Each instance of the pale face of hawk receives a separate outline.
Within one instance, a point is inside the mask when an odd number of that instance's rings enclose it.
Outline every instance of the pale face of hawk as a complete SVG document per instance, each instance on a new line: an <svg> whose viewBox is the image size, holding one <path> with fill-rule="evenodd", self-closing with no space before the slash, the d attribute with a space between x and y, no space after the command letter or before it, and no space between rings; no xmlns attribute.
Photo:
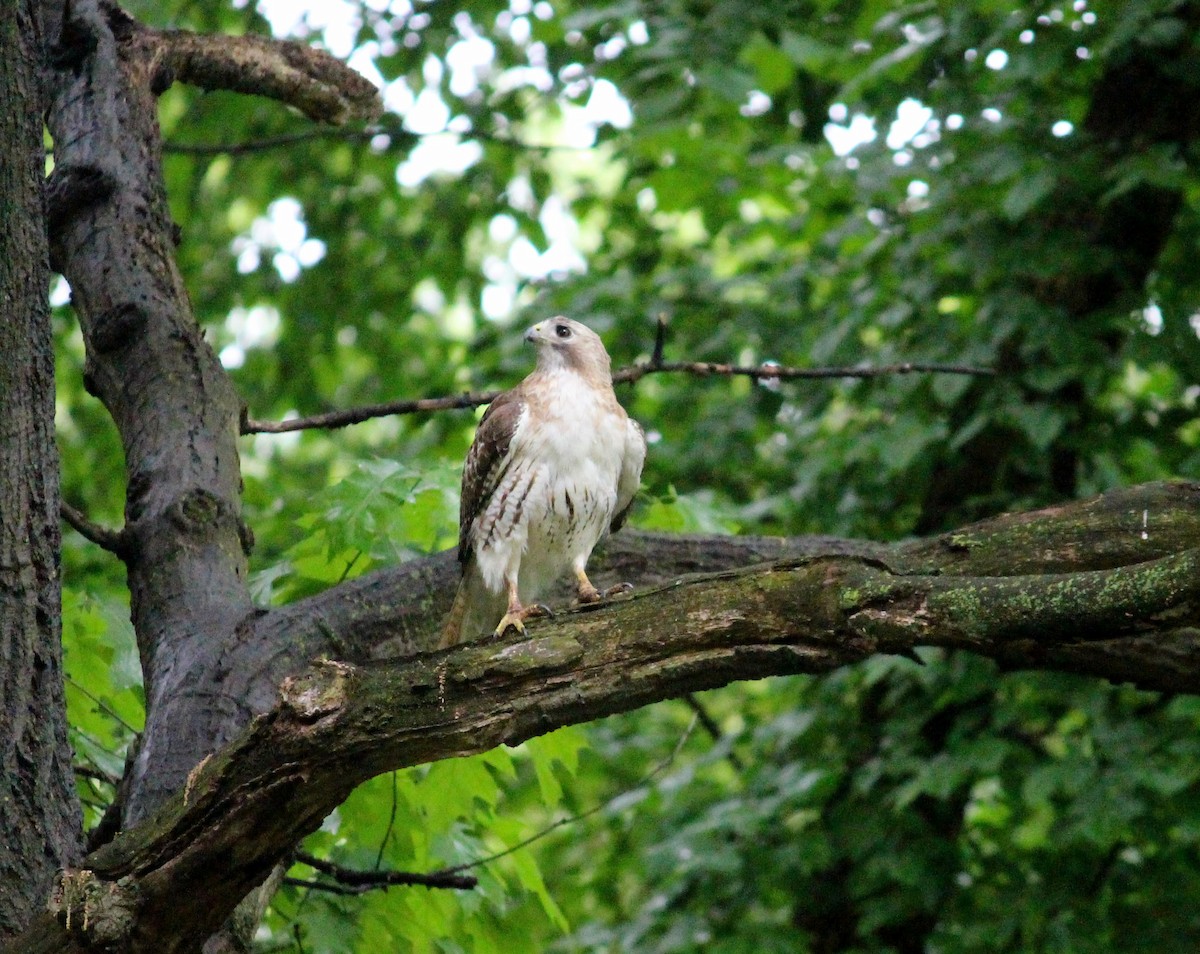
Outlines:
<svg viewBox="0 0 1200 954"><path fill-rule="evenodd" d="M571 369L583 375L596 383L607 382L610 376L611 366L608 354L599 336L587 326L566 317L557 317L536 324L526 331L525 340L534 343L537 351L537 366L539 371L551 371L559 369Z"/></svg>

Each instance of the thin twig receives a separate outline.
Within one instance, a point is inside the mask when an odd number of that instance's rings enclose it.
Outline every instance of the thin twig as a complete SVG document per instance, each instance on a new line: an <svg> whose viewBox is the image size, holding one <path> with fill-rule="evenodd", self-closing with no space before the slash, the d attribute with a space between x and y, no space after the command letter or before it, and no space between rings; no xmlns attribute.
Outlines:
<svg viewBox="0 0 1200 954"><path fill-rule="evenodd" d="M661 367L663 363L665 343L668 321L665 313L661 313L657 316L655 341L650 364L653 367Z"/></svg>
<svg viewBox="0 0 1200 954"><path fill-rule="evenodd" d="M316 890L343 896L357 896L379 888L381 886L347 886L332 882L313 880L291 877L286 877L282 879L283 884L312 890Z"/></svg>
<svg viewBox="0 0 1200 954"><path fill-rule="evenodd" d="M348 868L304 852L297 852L294 859L333 879L341 886L368 890L393 886L422 886L430 888L471 889L477 885L477 879L472 876L464 876L450 870L423 873L388 871L365 871Z"/></svg>
<svg viewBox="0 0 1200 954"><path fill-rule="evenodd" d="M449 874L469 870L504 858L547 836L560 828L574 824L602 811L630 792L648 784L664 771L672 765L698 722L698 716L694 716L669 755L655 766L632 786L619 792L610 798L583 812L565 817L554 822L528 837L501 851L464 863L444 869L439 872Z"/></svg>
<svg viewBox="0 0 1200 954"><path fill-rule="evenodd" d="M65 501L60 501L60 514L63 520L82 536L104 549L118 556L122 556L126 549L126 541L123 531L115 531L90 521L82 512L73 507Z"/></svg>
<svg viewBox="0 0 1200 954"><path fill-rule="evenodd" d="M246 418L242 421L241 430L242 434L267 433L279 433L318 428L338 428L385 416L458 409L472 408L489 403L502 392L494 390L480 393L466 393L456 396L410 400L401 400L323 413L304 418L287 419L279 421L262 421Z"/></svg>
<svg viewBox="0 0 1200 954"><path fill-rule="evenodd" d="M461 873L509 856L563 827L576 823L602 811L629 792L648 784L673 764L700 719L698 712L682 734L670 753L632 786L583 812L560 819L506 849L465 863L424 874L405 872L364 871L346 868L304 852L295 852L294 859L333 879L329 882L288 877L283 880L285 884L343 895L358 895L374 890L399 885L437 888L472 889L478 884L477 878Z"/></svg>
<svg viewBox="0 0 1200 954"><path fill-rule="evenodd" d="M913 373L933 373L980 376L991 376L996 373L993 369L970 366L909 362L878 366L796 368L767 363L750 366L705 362L665 362L659 361L632 365L613 372L613 381L619 383L635 383L647 375L658 373L684 373L699 376L745 376L759 381L772 380L853 378L861 379ZM502 392L496 390L482 392L469 392L452 396L393 401L279 421L266 421L244 418L241 427L242 434L279 433L311 429L331 429L343 427L379 417L471 408L490 403Z"/></svg>
<svg viewBox="0 0 1200 954"><path fill-rule="evenodd" d="M84 778L95 780L114 787L118 785L120 780L114 776L97 768L84 765L73 765L73 771L75 775Z"/></svg>
<svg viewBox="0 0 1200 954"><path fill-rule="evenodd" d="M132 734L137 735L139 731L127 722L106 703L70 676L63 675L64 683L72 686L88 698L113 719Z"/></svg>
<svg viewBox="0 0 1200 954"><path fill-rule="evenodd" d="M385 850L394 828L398 805L398 772L394 770L391 774L392 785L391 790L391 805L388 823L380 843L374 865L374 871L380 871Z"/></svg>
<svg viewBox="0 0 1200 954"><path fill-rule="evenodd" d="M681 698L692 710L702 726L715 743L723 742L724 734L719 725L705 706L694 693L688 693ZM724 756L730 764L739 774L745 770L745 763L737 753L730 749Z"/></svg>
<svg viewBox="0 0 1200 954"><path fill-rule="evenodd" d="M279 136L269 136L262 139L251 139L243 143L162 143L162 151L174 156L243 156L256 152L263 152L273 149L283 149L287 146L315 142L326 139L340 139L350 143L373 139L384 134L378 131L364 130L321 130L312 130L284 133Z"/></svg>
<svg viewBox="0 0 1200 954"><path fill-rule="evenodd" d="M635 382L652 373L684 373L699 376L745 376L759 381L776 380L850 378L862 379L913 373L931 373L979 376L993 376L997 372L993 369L965 365L907 362L876 366L842 366L803 368L783 366L770 362L750 366L710 362L678 362L638 363L613 373L614 382Z"/></svg>
<svg viewBox="0 0 1200 954"><path fill-rule="evenodd" d="M368 142L382 135L394 140L403 137L398 131L374 128L360 129L316 129L267 137L261 139L232 143L190 143L168 142L163 144L163 152L169 154L199 156L229 155L234 156L256 153L311 142L325 141L332 139L350 142Z"/></svg>
<svg viewBox="0 0 1200 954"><path fill-rule="evenodd" d="M335 140L353 143L372 142L382 136L388 140L387 148L399 147L407 150L423 138L447 133L416 134L404 129L390 126L371 126L359 129L314 129L231 143L192 143L164 142L163 151L168 154L199 156L229 155L233 156L246 155L313 142ZM465 140L479 140L533 152L584 151L587 147L559 144L528 143L508 136L478 131L458 133L448 132Z"/></svg>

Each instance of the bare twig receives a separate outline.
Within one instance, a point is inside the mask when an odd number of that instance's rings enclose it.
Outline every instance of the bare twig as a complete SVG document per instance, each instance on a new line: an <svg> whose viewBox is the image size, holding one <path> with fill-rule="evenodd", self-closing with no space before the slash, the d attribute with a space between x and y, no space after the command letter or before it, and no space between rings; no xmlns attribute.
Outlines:
<svg viewBox="0 0 1200 954"><path fill-rule="evenodd" d="M650 364L653 367L661 367L663 363L666 335L668 323L666 313L661 313L657 316L655 341Z"/></svg>
<svg viewBox="0 0 1200 954"><path fill-rule="evenodd" d="M77 776L101 782L114 787L118 785L121 780L114 776L97 768L90 766L76 764L73 768L74 774Z"/></svg>
<svg viewBox="0 0 1200 954"><path fill-rule="evenodd" d="M683 373L699 376L744 376L760 381L806 379L855 378L861 379L913 373L934 373L979 376L991 376L996 373L993 369L970 366L911 362L874 366L796 368L767 363L749 366L707 362L652 362L623 367L612 374L615 383L635 383L647 375L658 373ZM242 434L279 433L309 429L340 428L378 417L471 408L490 403L501 391L492 390L484 392L469 392L459 395L387 402L299 418L271 421L244 418L241 427Z"/></svg>
<svg viewBox="0 0 1200 954"><path fill-rule="evenodd" d="M163 151L169 154L200 156L228 155L235 156L252 154L314 142L333 140L355 143L370 143L381 137L388 139L387 148L399 147L406 150L422 139L445 134L441 133L421 134L413 133L400 126L390 124L370 126L358 129L336 128L320 128L231 143L189 143L169 142L164 144ZM463 140L484 141L525 151L542 152L585 151L587 147L564 144L531 143L508 136L480 131L453 133Z"/></svg>
<svg viewBox="0 0 1200 954"><path fill-rule="evenodd" d="M528 837L501 851L464 863L444 869L442 873L456 873L472 869L507 857L561 828L577 823L602 811L630 792L648 784L673 764L697 724L698 717L694 717L669 754L628 789L624 789L606 800L582 812L562 818L541 829Z"/></svg>
<svg viewBox="0 0 1200 954"><path fill-rule="evenodd" d="M280 433L299 430L344 427L378 417L456 409L472 408L489 403L501 392L495 389L487 392L470 393L454 396L395 401L324 413L305 418L286 419L279 421L260 421L248 418L242 419L241 430L242 434L265 433Z"/></svg>
<svg viewBox="0 0 1200 954"><path fill-rule="evenodd" d="M126 721L106 703L92 692L70 676L64 674L63 679L65 684L74 688L85 696L120 725L132 734L137 735L139 731Z"/></svg>
<svg viewBox="0 0 1200 954"><path fill-rule="evenodd" d="M381 869L385 850L394 828L398 805L398 773L394 771L391 774L391 804L389 818L383 837L380 842L373 869L377 871Z"/></svg>
<svg viewBox="0 0 1200 954"><path fill-rule="evenodd" d="M395 886L420 886L432 888L468 890L478 885L475 877L462 875L451 869L426 873L387 871L365 871L348 868L304 852L297 852L294 859L333 879L341 887L354 889L354 893ZM323 886L323 882L317 882L314 886Z"/></svg>
<svg viewBox="0 0 1200 954"><path fill-rule="evenodd" d="M60 514L62 519L82 536L104 549L118 556L122 556L126 548L126 541L123 531L115 531L90 521L84 514L65 501L60 501Z"/></svg>
<svg viewBox="0 0 1200 954"><path fill-rule="evenodd" d="M694 693L688 693L681 698L692 710L698 719L700 724L714 741L719 744L725 737L719 725L707 708ZM726 753L725 758L738 773L742 773L745 769L745 763L737 753L731 749Z"/></svg>
<svg viewBox="0 0 1200 954"><path fill-rule="evenodd" d="M343 896L357 896L378 888L380 886L347 886L334 882L313 880L291 877L286 877L282 880L282 884L313 890L323 891L332 894ZM299 924L293 926L298 930Z"/></svg>
<svg viewBox="0 0 1200 954"><path fill-rule="evenodd" d="M746 376L758 381L779 380L849 378L863 379L913 373L931 373L976 376L992 376L996 373L994 369L963 365L914 362L906 362L875 366L841 366L802 368L783 366L768 361L758 365L738 365L710 362L666 362L634 364L613 373L614 382L636 382L647 375L657 373L684 373L699 376Z"/></svg>
<svg viewBox="0 0 1200 954"><path fill-rule="evenodd" d="M170 142L164 143L163 152L169 154L204 156L229 155L234 156L262 152L312 142L319 142L333 139L351 142L368 142L380 136L386 136L390 139L398 139L403 135L394 130L370 129L339 129L317 128L301 132L282 134L259 139L233 143L188 143Z"/></svg>

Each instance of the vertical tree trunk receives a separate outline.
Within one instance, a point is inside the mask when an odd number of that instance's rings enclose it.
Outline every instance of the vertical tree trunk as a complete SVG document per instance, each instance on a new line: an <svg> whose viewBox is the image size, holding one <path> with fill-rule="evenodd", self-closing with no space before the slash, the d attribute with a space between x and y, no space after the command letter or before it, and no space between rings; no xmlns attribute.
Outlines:
<svg viewBox="0 0 1200 954"><path fill-rule="evenodd" d="M147 703L146 724L131 771L122 817L123 827L144 818L182 786L190 770L248 721L251 713L223 684L238 666L239 626L254 615L245 581L248 539L240 517L241 478L237 444L240 399L198 326L174 259L174 228L163 183L155 91L170 79L150 35L112 4L98 0L43 0L45 30L53 68L47 123L56 144L48 200L53 262L69 280L86 350L84 385L106 405L121 435L127 471L125 550L134 626L140 650Z"/></svg>
<svg viewBox="0 0 1200 954"><path fill-rule="evenodd" d="M55 871L80 854L81 824L67 739L62 684L57 452L54 441L54 368L46 291L49 274L43 207L44 163L38 70L41 45L32 0L11 0L0 7L0 555L0 791L0 939L18 932L44 907Z"/></svg>

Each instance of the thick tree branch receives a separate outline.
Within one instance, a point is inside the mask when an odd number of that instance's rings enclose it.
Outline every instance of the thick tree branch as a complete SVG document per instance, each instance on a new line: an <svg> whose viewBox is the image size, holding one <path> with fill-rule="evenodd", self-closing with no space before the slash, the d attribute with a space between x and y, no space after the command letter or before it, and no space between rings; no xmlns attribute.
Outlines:
<svg viewBox="0 0 1200 954"><path fill-rule="evenodd" d="M118 801L122 825L138 821L180 787L196 762L234 735L251 717L239 698L224 691L225 674L240 667L241 627L254 619L245 579L250 536L240 517L240 472L236 440L240 400L196 323L173 253L176 235L163 185L156 96L176 79L276 97L325 122L375 117L380 103L371 84L323 52L260 38L212 38L146 29L109 0L45 0L52 70L48 119L55 145L55 167L49 190L48 218L54 264L70 281L87 351L85 386L105 403L121 435L128 474L125 527L118 540L93 531L92 539L116 545L128 568L132 607L147 695L146 729ZM124 914L92 920L97 932L117 931Z"/></svg>
<svg viewBox="0 0 1200 954"><path fill-rule="evenodd" d="M995 370L970 366L920 363L905 363L877 366L797 368L770 363L748 366L708 362L666 362L659 360L618 369L612 376L616 383L634 383L649 375L661 373L681 373L700 376L748 377L759 382L805 379L855 378L862 379L914 373L930 373L981 376L995 375ZM477 407L492 402L500 392L494 390L439 397L394 401L280 421L265 421L242 417L241 433L281 433L300 430L340 428L378 417Z"/></svg>
<svg viewBox="0 0 1200 954"><path fill-rule="evenodd" d="M181 81L208 90L227 90L272 98L295 107L313 120L339 125L353 119L374 120L382 110L382 103L373 84L327 52L299 43L252 35L236 36L212 36L182 31L164 31L154 33L162 49L163 63Z"/></svg>
<svg viewBox="0 0 1200 954"><path fill-rule="evenodd" d="M937 538L866 555L832 552L682 580L603 606L576 611L530 627L530 638L476 642L448 651L355 665L321 660L282 684L278 701L229 746L194 769L184 790L147 823L121 834L66 875L56 908L78 937L85 924L125 923L128 951L188 951L359 782L384 771L514 743L556 728L737 680L789 673L822 673L877 653L909 653L921 646L969 649L1009 665L1088 673L1170 691L1200 691L1200 485L1160 483L1034 513L1007 516ZM53 945L10 950L68 950L72 941L56 922L45 921L38 930L58 933Z"/></svg>
<svg viewBox="0 0 1200 954"><path fill-rule="evenodd" d="M99 6L115 39L120 43L135 46L148 54L144 59L153 92L158 93L177 80L208 90L226 90L271 98L295 107L312 120L338 125L354 119L373 120L382 112L382 103L373 84L327 52L300 43L252 35L205 35L187 31L150 29L132 18L111 0L100 0Z"/></svg>
<svg viewBox="0 0 1200 954"><path fill-rule="evenodd" d="M820 536L787 538L685 536L624 531L608 539L592 560L596 579L607 582L631 580L640 588L668 583L685 575L721 571L774 561L818 557L851 557L884 563L905 575L933 574L990 577L1036 574L1062 574L1132 565L1190 549L1200 537L1200 484L1161 483L1114 491L1098 497L1028 513L1005 515L935 537L893 545ZM458 568L453 552L448 552L370 574L264 615L256 623L256 637L266 646L288 645L311 657L322 654L357 661L430 649L457 582ZM255 681L273 686L291 671L282 654L269 656L272 679ZM552 605L564 605L571 597L566 585L548 597ZM270 701L259 693L254 709L259 712Z"/></svg>

